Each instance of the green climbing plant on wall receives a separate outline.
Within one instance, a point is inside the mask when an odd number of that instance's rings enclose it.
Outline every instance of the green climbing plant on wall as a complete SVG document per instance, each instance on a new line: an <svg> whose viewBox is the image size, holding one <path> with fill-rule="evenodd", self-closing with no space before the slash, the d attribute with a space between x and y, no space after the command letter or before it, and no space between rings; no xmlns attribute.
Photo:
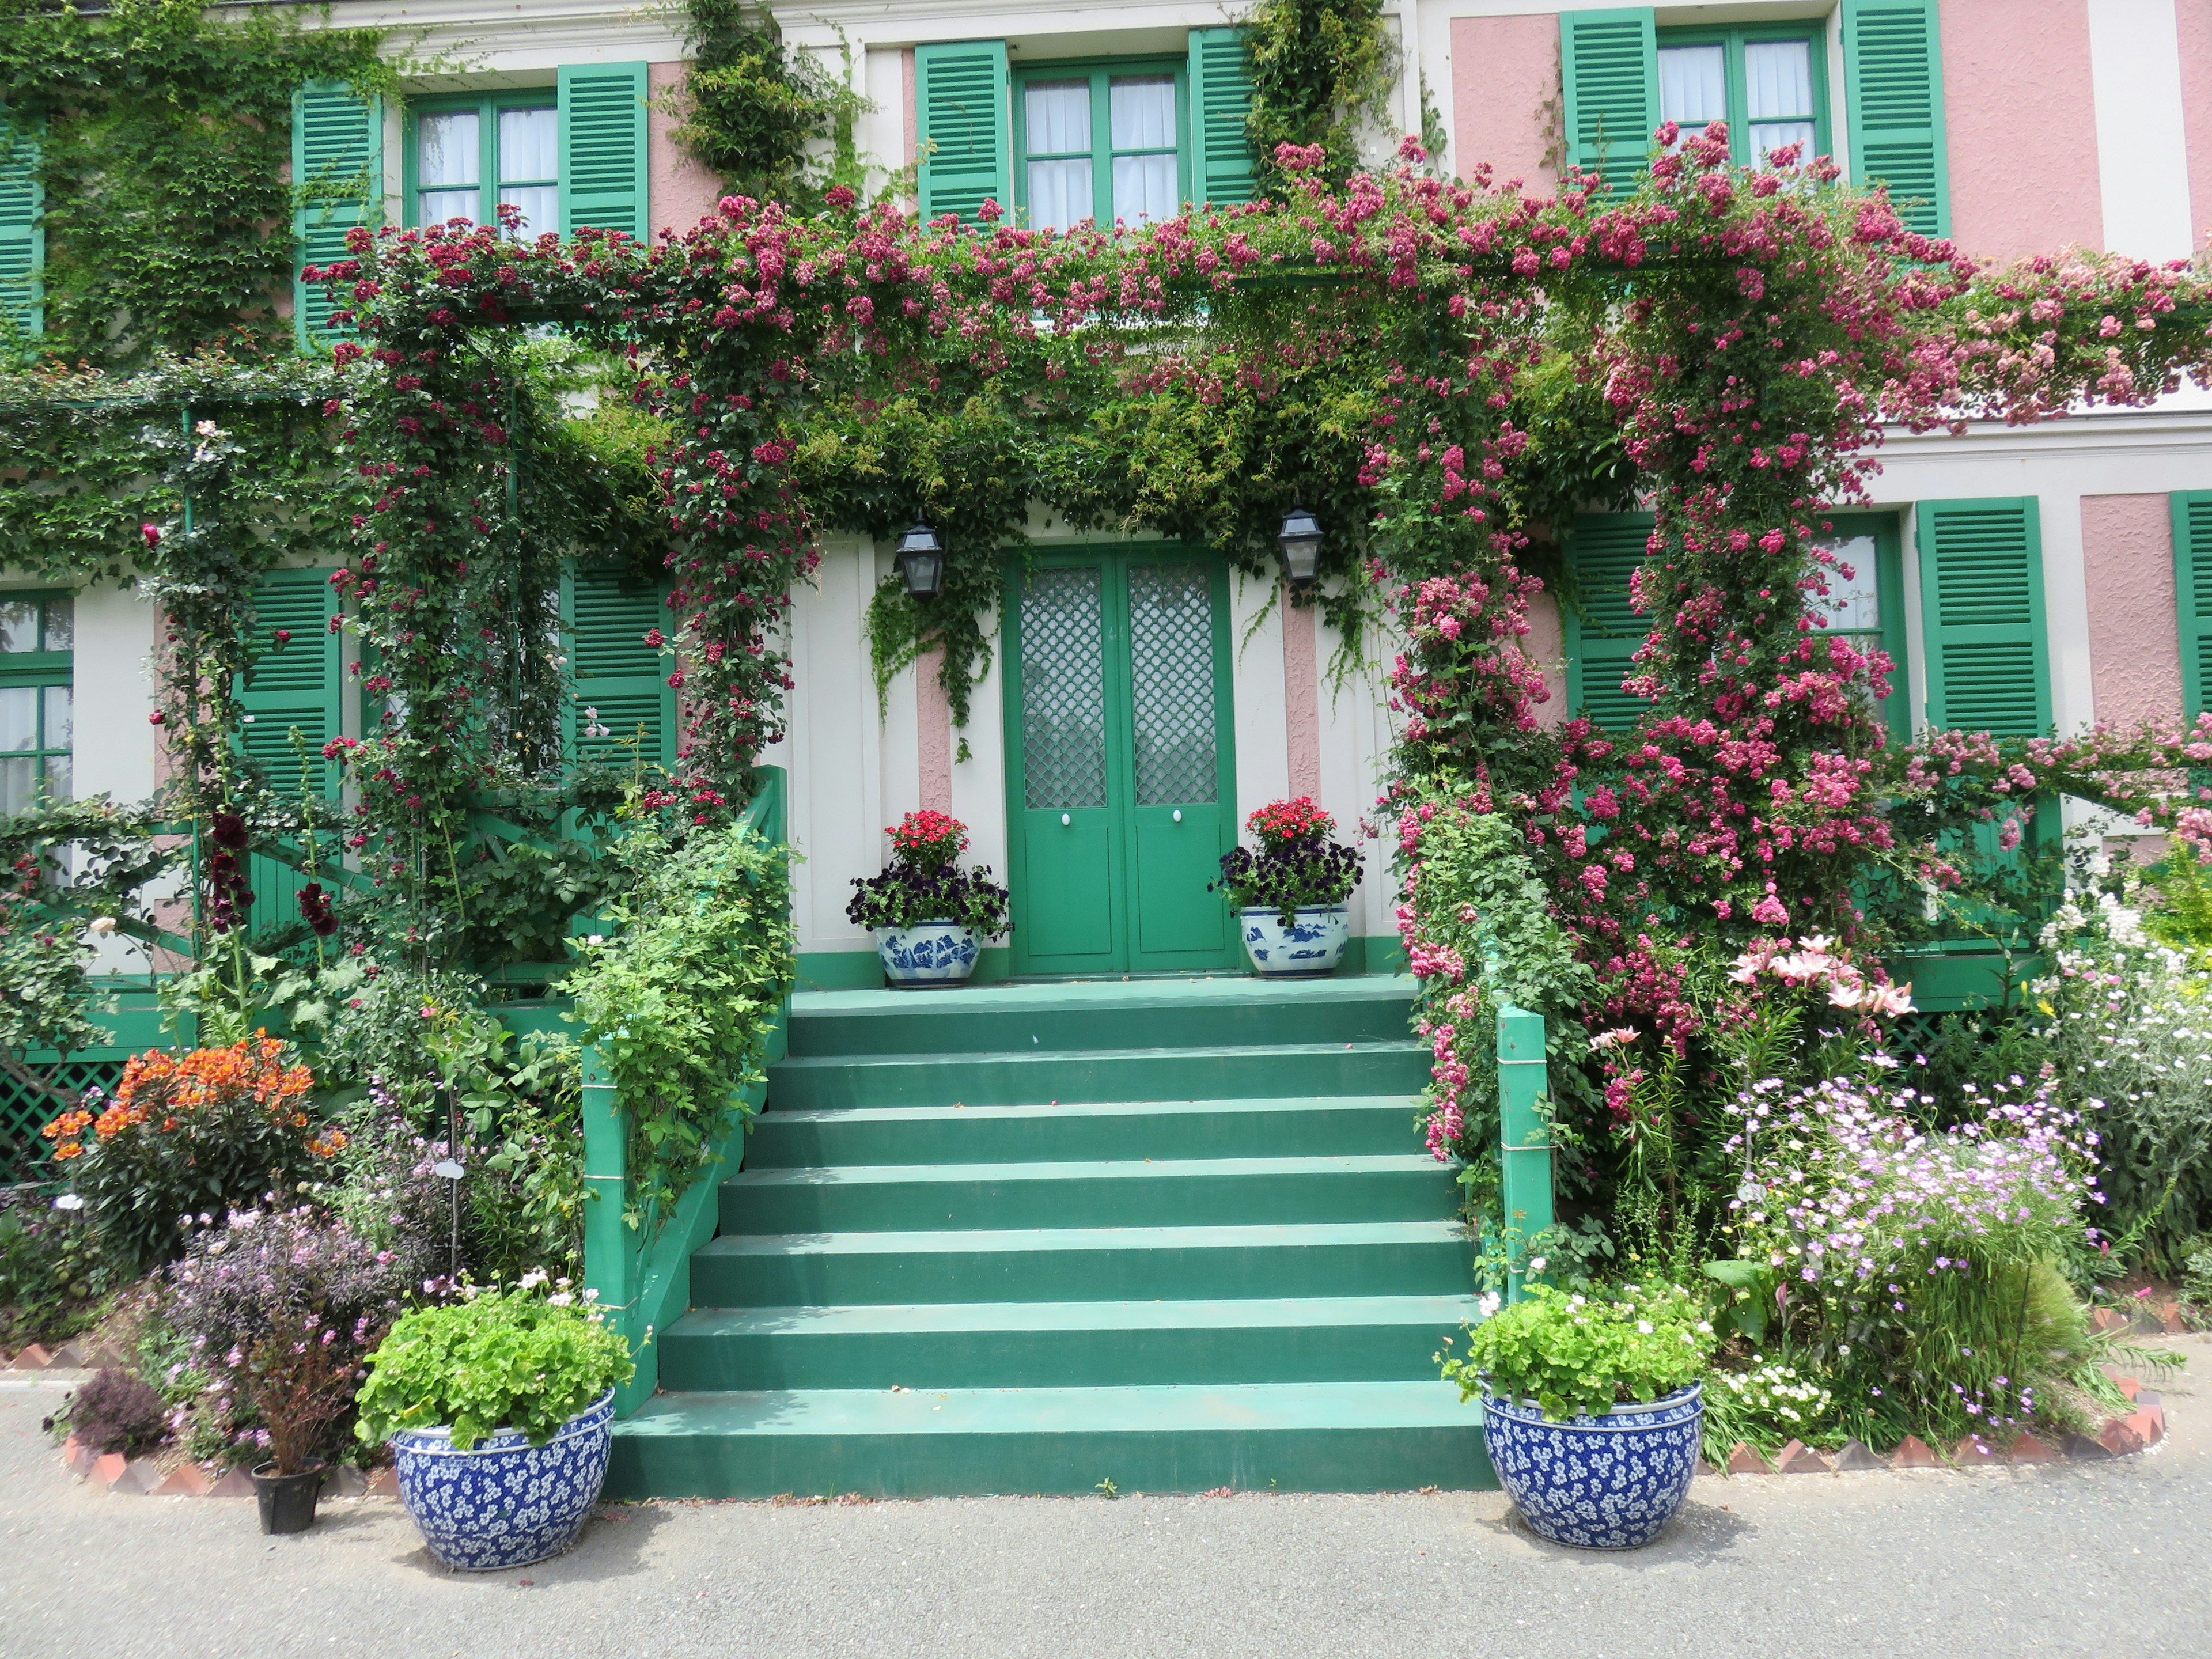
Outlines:
<svg viewBox="0 0 2212 1659"><path fill-rule="evenodd" d="M789 50L773 13L764 5L743 0L684 0L684 24L690 58L683 88L670 101L681 119L673 136L734 193L811 210L820 208L823 191L839 185L858 189L863 181L854 123L871 106L808 52Z"/></svg>
<svg viewBox="0 0 2212 1659"><path fill-rule="evenodd" d="M1274 158L1279 145L1325 147L1324 174L1335 183L1360 169L1361 140L1388 131L1388 100L1400 69L1400 47L1384 24L1381 0L1259 0L1246 22L1253 99L1247 130L1273 194L1280 190L1283 176Z"/></svg>

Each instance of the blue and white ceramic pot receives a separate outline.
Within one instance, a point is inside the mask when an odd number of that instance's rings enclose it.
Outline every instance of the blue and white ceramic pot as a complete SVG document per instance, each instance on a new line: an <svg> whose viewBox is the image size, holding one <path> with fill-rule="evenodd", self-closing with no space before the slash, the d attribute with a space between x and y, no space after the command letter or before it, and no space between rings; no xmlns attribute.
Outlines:
<svg viewBox="0 0 2212 1659"><path fill-rule="evenodd" d="M573 1542L599 1498L608 1467L615 1403L611 1389L542 1446L532 1447L520 1432L503 1430L480 1439L466 1452L454 1449L448 1428L403 1431L391 1440L401 1498L434 1557L451 1568L483 1572L520 1567L559 1554Z"/></svg>
<svg viewBox="0 0 2212 1659"><path fill-rule="evenodd" d="M1340 965L1349 940L1348 908L1340 905L1299 908L1291 912L1291 925L1284 927L1279 909L1261 907L1243 908L1238 915L1246 952L1257 975L1267 977L1317 976L1333 972Z"/></svg>
<svg viewBox="0 0 2212 1659"><path fill-rule="evenodd" d="M1618 1407L1604 1418L1580 1416L1567 1423L1547 1422L1534 1402L1510 1402L1486 1393L1483 1403L1487 1452L1499 1480L1532 1530L1556 1542L1586 1548L1624 1549L1642 1547L1656 1539L1686 1499L1699 1455L1703 1402L1701 1383L1651 1402Z"/></svg>
<svg viewBox="0 0 2212 1659"><path fill-rule="evenodd" d="M981 943L974 929L949 921L924 921L905 929L877 928L874 933L887 984L896 988L921 988L959 986L969 977L980 956Z"/></svg>

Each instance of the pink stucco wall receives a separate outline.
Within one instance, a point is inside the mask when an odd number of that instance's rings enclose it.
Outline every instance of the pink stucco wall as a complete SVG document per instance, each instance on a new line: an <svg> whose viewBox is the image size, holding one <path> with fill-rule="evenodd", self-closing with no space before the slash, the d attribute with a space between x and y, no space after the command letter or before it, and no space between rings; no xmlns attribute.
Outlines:
<svg viewBox="0 0 2212 1659"><path fill-rule="evenodd" d="M2094 701L2097 720L2128 725L2150 718L2179 719L2182 700L2170 507L2166 495L2084 495L2081 503Z"/></svg>
<svg viewBox="0 0 2212 1659"><path fill-rule="evenodd" d="M1318 654L1316 608L1291 605L1286 594L1277 602L1282 606L1284 637L1284 675L1290 795L1318 800L1322 795Z"/></svg>
<svg viewBox="0 0 2212 1659"><path fill-rule="evenodd" d="M1572 714L1567 704L1563 616L1556 596L1547 591L1535 595L1528 606L1529 629L1522 644L1541 668L1548 697L1534 709L1539 726L1547 729L1564 726Z"/></svg>
<svg viewBox="0 0 2212 1659"><path fill-rule="evenodd" d="M653 231L672 228L679 233L691 229L701 219L715 215L722 191L720 180L690 155L671 136L678 118L661 106L661 94L683 84L686 66L679 61L649 64L649 85L655 100L648 112L649 204Z"/></svg>
<svg viewBox="0 0 2212 1659"><path fill-rule="evenodd" d="M1962 252L2003 260L2075 245L2094 249L2102 246L2102 214L2086 0L1943 0L1940 15L1953 234Z"/></svg>
<svg viewBox="0 0 2212 1659"><path fill-rule="evenodd" d="M2179 38L2193 246L2201 250L2212 227L2212 4L2203 0L2180 0L2176 8Z"/></svg>
<svg viewBox="0 0 2212 1659"><path fill-rule="evenodd" d="M953 730L950 700L940 679L945 653L940 647L922 653L916 660L917 734L921 809L951 813L952 807Z"/></svg>
<svg viewBox="0 0 2212 1659"><path fill-rule="evenodd" d="M1455 18L1450 26L1455 172L1471 179L1479 163L1489 163L1495 182L1520 179L1531 194L1547 194L1557 177L1544 158L1554 144L1560 108L1559 25L1556 14Z"/></svg>

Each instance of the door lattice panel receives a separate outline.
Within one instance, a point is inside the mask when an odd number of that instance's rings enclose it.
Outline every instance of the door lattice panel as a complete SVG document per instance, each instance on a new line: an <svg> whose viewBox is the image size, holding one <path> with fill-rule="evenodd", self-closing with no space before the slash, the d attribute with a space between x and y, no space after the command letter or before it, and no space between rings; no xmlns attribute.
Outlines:
<svg viewBox="0 0 2212 1659"><path fill-rule="evenodd" d="M1030 809L1081 809L1106 807L1106 736L1101 570L1092 568L1034 571L1023 582L1020 613L1024 799Z"/></svg>
<svg viewBox="0 0 2212 1659"><path fill-rule="evenodd" d="M1218 772L1212 595L1208 571L1198 565L1133 565L1128 572L1136 803L1139 805L1212 804L1217 800Z"/></svg>
<svg viewBox="0 0 2212 1659"><path fill-rule="evenodd" d="M50 1097L9 1077L0 1076L0 1182L50 1178L58 1167L48 1165L46 1156L51 1144L41 1139L40 1129L64 1109ZM112 1093L120 1080L125 1064L120 1060L82 1060L66 1062L60 1067L55 1082L75 1096L94 1085Z"/></svg>

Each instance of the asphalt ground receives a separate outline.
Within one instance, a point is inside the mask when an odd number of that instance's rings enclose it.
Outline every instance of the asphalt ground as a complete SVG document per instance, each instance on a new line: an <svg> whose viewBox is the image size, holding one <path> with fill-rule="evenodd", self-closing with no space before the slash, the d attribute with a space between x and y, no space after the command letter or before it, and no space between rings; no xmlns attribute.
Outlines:
<svg viewBox="0 0 2212 1659"><path fill-rule="evenodd" d="M2183 1339L2194 1372L2160 1378L2171 1430L2164 1445L2136 1459L2006 1469L1699 1480L1682 1516L1652 1548L1622 1555L1573 1552L1534 1539L1499 1493L900 1501L830 1505L677 1503L608 1507L566 1557L514 1573L455 1576L433 1563L397 1502L331 1499L307 1534L264 1538L250 1501L123 1497L77 1482L38 1426L61 1392L50 1382L0 1380L0 1655L8 1659L372 1655L419 1659L554 1659L560 1656L875 1656L1062 1659L1593 1659L2069 1655L2209 1659L2212 1644L2212 1340Z"/></svg>

